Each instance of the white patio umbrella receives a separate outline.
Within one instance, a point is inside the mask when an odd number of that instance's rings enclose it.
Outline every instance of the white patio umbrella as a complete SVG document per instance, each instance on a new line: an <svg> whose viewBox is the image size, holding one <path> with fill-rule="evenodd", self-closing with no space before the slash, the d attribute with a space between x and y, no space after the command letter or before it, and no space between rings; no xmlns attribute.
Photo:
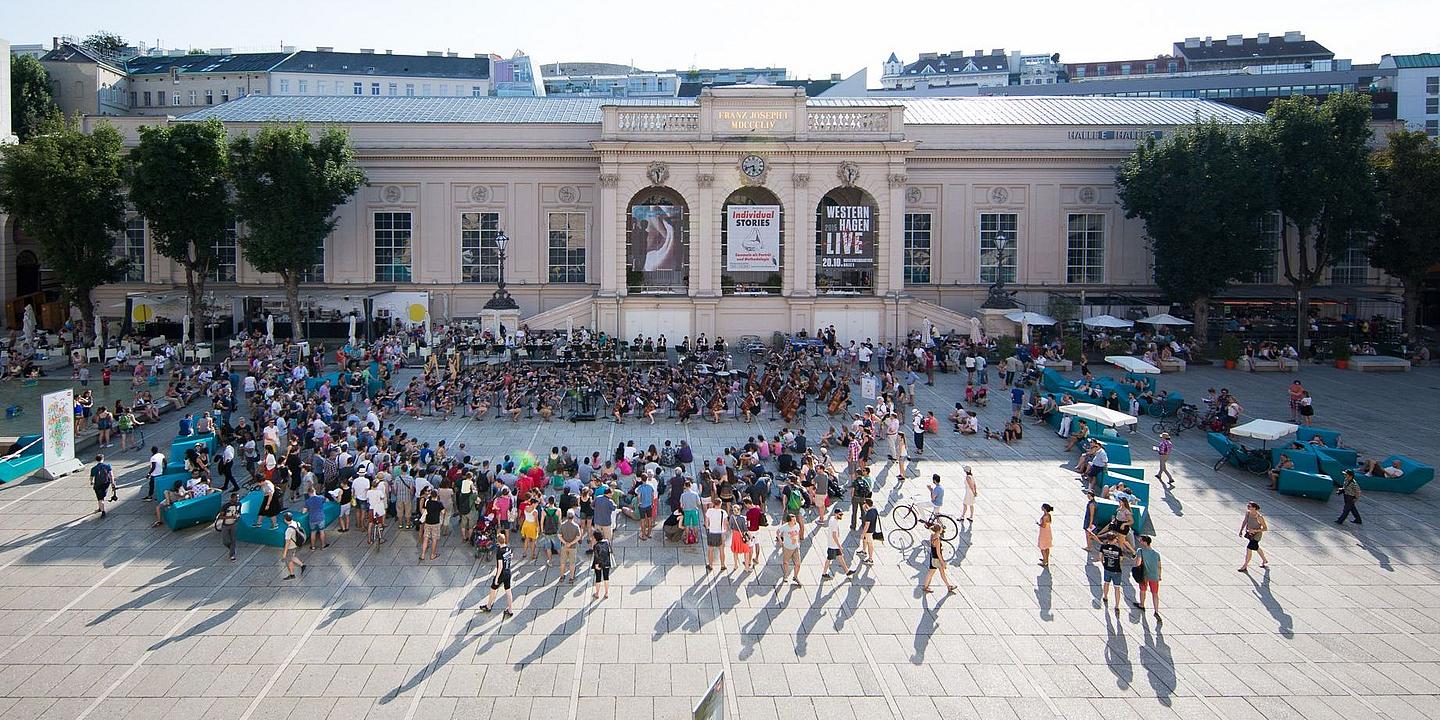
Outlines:
<svg viewBox="0 0 1440 720"><path fill-rule="evenodd" d="M356 315L352 313L348 319L348 330L347 334L349 344L353 346L357 344L356 334L357 326L357 319Z"/></svg>
<svg viewBox="0 0 1440 720"><path fill-rule="evenodd" d="M1125 355L1113 355L1103 358L1106 362L1132 373L1139 374L1160 374L1161 370L1154 365L1136 357Z"/></svg>
<svg viewBox="0 0 1440 720"><path fill-rule="evenodd" d="M191 326L191 319L190 314L187 312L182 315L181 332L179 343L182 347L183 346L189 343Z"/></svg>
<svg viewBox="0 0 1440 720"><path fill-rule="evenodd" d="M1081 322L1088 327L1095 328L1123 329L1133 327L1134 323L1131 321L1118 318L1107 314L1104 314L1085 319Z"/></svg>
<svg viewBox="0 0 1440 720"><path fill-rule="evenodd" d="M1294 424L1262 419L1257 419L1232 428L1230 432L1233 436L1254 438L1262 441L1262 446L1269 441L1277 440L1297 432L1298 426Z"/></svg>
<svg viewBox="0 0 1440 720"><path fill-rule="evenodd" d="M1039 313L1028 311L1016 311L1004 315L1005 318L1017 323L1023 323L1031 325L1050 326L1055 325L1057 321L1053 318Z"/></svg>
<svg viewBox="0 0 1440 720"><path fill-rule="evenodd" d="M104 343L103 332L103 320L97 313L94 317L94 327L95 345L98 347L103 347Z"/></svg>
<svg viewBox="0 0 1440 720"><path fill-rule="evenodd" d="M1107 427L1120 427L1137 424L1139 420L1133 416L1106 408L1106 407L1089 403L1073 403L1058 407L1059 412L1091 420Z"/></svg>
<svg viewBox="0 0 1440 720"><path fill-rule="evenodd" d="M36 332L36 317L33 305L26 305L24 310L22 322L22 333L23 337L30 340L34 339Z"/></svg>
<svg viewBox="0 0 1440 720"><path fill-rule="evenodd" d="M970 339L972 343L980 343L983 338L981 330L981 324L978 317L970 317Z"/></svg>
<svg viewBox="0 0 1440 720"><path fill-rule="evenodd" d="M273 343L274 339L274 316L272 314L266 316L266 340Z"/></svg>
<svg viewBox="0 0 1440 720"><path fill-rule="evenodd" d="M1142 323L1159 326L1186 326L1193 325L1192 322L1176 317L1167 313L1163 313L1144 318L1138 321Z"/></svg>

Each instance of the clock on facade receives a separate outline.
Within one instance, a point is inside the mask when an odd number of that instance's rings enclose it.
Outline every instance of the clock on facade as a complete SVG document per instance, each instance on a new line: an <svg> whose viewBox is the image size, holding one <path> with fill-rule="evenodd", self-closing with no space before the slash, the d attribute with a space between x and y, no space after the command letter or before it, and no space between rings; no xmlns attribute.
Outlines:
<svg viewBox="0 0 1440 720"><path fill-rule="evenodd" d="M740 163L740 170L747 176L751 178L758 178L764 174L766 169L765 159L753 154L745 157Z"/></svg>

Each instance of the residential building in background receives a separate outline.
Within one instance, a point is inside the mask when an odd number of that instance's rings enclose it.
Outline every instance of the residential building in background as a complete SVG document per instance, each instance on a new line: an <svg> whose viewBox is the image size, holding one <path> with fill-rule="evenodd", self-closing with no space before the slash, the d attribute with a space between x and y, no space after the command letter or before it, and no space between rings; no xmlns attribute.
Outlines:
<svg viewBox="0 0 1440 720"><path fill-rule="evenodd" d="M29 56L38 60L46 54L51 48L41 43L28 43L26 44L14 44L10 45L8 55L12 57L25 56Z"/></svg>
<svg viewBox="0 0 1440 720"><path fill-rule="evenodd" d="M122 62L78 43L56 40L55 47L39 59L48 74L53 98L65 115L126 115L130 109L127 72Z"/></svg>
<svg viewBox="0 0 1440 720"><path fill-rule="evenodd" d="M7 110L12 107L11 100L11 58L10 45L7 40L0 38L0 101L0 107L7 109L0 113L0 144L16 143L16 138L13 132L11 113Z"/></svg>
<svg viewBox="0 0 1440 720"><path fill-rule="evenodd" d="M1204 38L1192 37L1173 44L1173 55L1183 58L1190 71L1215 71L1238 70L1259 66L1284 65L1305 65L1317 61L1334 59L1334 54L1318 42L1306 39L1303 33L1298 31L1288 31L1280 35L1261 33L1251 39L1240 35L1228 35L1222 43L1208 36Z"/></svg>
<svg viewBox="0 0 1440 720"><path fill-rule="evenodd" d="M544 84L540 80L540 72L533 59L518 49L509 59L492 54L492 94L504 97L529 96L543 96L545 92Z"/></svg>
<svg viewBox="0 0 1440 720"><path fill-rule="evenodd" d="M558 62L541 65L542 79L546 95L554 95L576 97L677 97L681 79L673 72L657 72L645 71L626 65L596 62Z"/></svg>
<svg viewBox="0 0 1440 720"><path fill-rule="evenodd" d="M315 50L296 52L284 58L271 69L268 95L331 96L347 95L444 97L467 96L485 96L491 94L491 60L488 55L476 54L472 57L462 57L456 52L429 51L426 55L397 55L388 50L378 54L372 49L361 49L358 53L334 51L332 47L320 47Z"/></svg>
<svg viewBox="0 0 1440 720"><path fill-rule="evenodd" d="M1020 51L1014 51L1007 55L1005 49L995 49L988 51L976 50L970 55L958 50L947 53L922 52L916 61L907 64L900 62L893 53L884 65L881 80L882 89L901 90L958 87L1001 87L1019 83L1024 57ZM1032 80L1049 78L1053 83L1057 75L1053 71L1047 75L1042 64L1026 76ZM1058 56L1027 56L1034 59Z"/></svg>
<svg viewBox="0 0 1440 720"><path fill-rule="evenodd" d="M1440 138L1440 53L1423 53L1407 55L1384 55L1378 67L1394 72L1392 83L1396 95L1397 119L1410 129L1423 130L1430 136Z"/></svg>
<svg viewBox="0 0 1440 720"><path fill-rule="evenodd" d="M204 107L220 104L251 95L266 95L271 93L271 71L292 54L283 52L261 53L231 53L221 47L208 53L176 56L138 56L130 58L124 65L128 75L128 114L152 116L169 115L183 115Z"/></svg>

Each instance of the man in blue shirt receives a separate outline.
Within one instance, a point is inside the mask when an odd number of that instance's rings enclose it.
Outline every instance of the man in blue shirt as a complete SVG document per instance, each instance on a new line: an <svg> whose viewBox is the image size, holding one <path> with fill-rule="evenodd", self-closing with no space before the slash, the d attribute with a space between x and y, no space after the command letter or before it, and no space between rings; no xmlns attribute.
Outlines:
<svg viewBox="0 0 1440 720"><path fill-rule="evenodd" d="M1019 416L1024 403L1025 390L1020 387L1015 387L1011 389L1012 407L1014 415Z"/></svg>
<svg viewBox="0 0 1440 720"><path fill-rule="evenodd" d="M639 539L644 540L649 538L654 523L654 504L656 497L656 488L646 479L635 486L640 524Z"/></svg>
<svg viewBox="0 0 1440 720"><path fill-rule="evenodd" d="M610 497L608 488L602 486L593 502L594 517L593 521L595 526L604 536L607 540L611 538L613 533L613 519L616 506Z"/></svg>
<svg viewBox="0 0 1440 720"><path fill-rule="evenodd" d="M932 485L930 491L930 498L932 506L932 517L941 513L943 509L945 490L941 483L941 478L939 474L932 474Z"/></svg>

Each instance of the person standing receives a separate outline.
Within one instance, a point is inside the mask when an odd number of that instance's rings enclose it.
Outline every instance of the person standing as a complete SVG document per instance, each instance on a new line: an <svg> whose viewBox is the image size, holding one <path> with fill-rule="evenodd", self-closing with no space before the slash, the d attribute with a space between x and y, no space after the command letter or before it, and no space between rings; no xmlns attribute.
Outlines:
<svg viewBox="0 0 1440 720"><path fill-rule="evenodd" d="M798 588L802 586L799 578L800 562L800 550L803 537L803 529L794 513L786 513L785 522L776 530L776 540L781 549L782 572L778 585L783 585L787 575L787 570L791 574L793 586Z"/></svg>
<svg viewBox="0 0 1440 720"><path fill-rule="evenodd" d="M1314 413L1313 399L1311 395L1308 391L1304 391L1299 402L1299 413L1301 425L1309 426L1312 424L1312 420Z"/></svg>
<svg viewBox="0 0 1440 720"><path fill-rule="evenodd" d="M1051 548L1053 543L1053 535L1051 526L1053 507L1048 504L1041 504L1042 514L1037 522L1039 529L1037 541L1037 545L1041 555L1039 563L1041 567L1047 567Z"/></svg>
<svg viewBox="0 0 1440 720"><path fill-rule="evenodd" d="M1145 599L1147 590L1151 593L1153 614L1158 625L1162 620L1159 612L1160 604L1158 595L1163 567L1163 561L1159 553L1152 548L1153 540L1149 535L1141 535L1139 539L1140 546L1137 551L1136 558L1136 566L1143 569L1138 575L1141 579L1138 588L1138 602L1133 603L1142 613L1146 610Z"/></svg>
<svg viewBox="0 0 1440 720"><path fill-rule="evenodd" d="M299 558L298 551L305 541L305 533L290 511L283 513L283 519L285 527L281 556L288 573L284 580L292 580L296 578L295 565L299 565L300 575L304 574L306 567L304 562Z"/></svg>
<svg viewBox="0 0 1440 720"><path fill-rule="evenodd" d="M403 467L391 475L395 479L394 490L396 502L396 513L399 526L403 529L408 529L412 527L414 492L414 481L410 474L408 467Z"/></svg>
<svg viewBox="0 0 1440 720"><path fill-rule="evenodd" d="M727 511L717 496L712 498L704 514L706 549L706 566L707 572L713 569L714 558L718 555L722 572L728 569L725 562L724 545L725 535L729 524Z"/></svg>
<svg viewBox="0 0 1440 720"><path fill-rule="evenodd" d="M934 576L938 570L944 584L946 585L948 593L953 594L957 588L949 582L943 550L941 533L943 527L938 523L932 522L927 524L931 533L929 544L929 565L921 587L922 592L928 594L933 592L930 586Z"/></svg>
<svg viewBox="0 0 1440 720"><path fill-rule="evenodd" d="M96 454L95 463L90 472L90 478L97 502L97 511L103 520L107 515L105 504L107 495L112 502L117 499L115 487L113 467L104 461L104 456Z"/></svg>
<svg viewBox="0 0 1440 720"><path fill-rule="evenodd" d="M231 492L228 501L222 506L219 517L222 542L229 552L229 560L233 563L236 559L236 525L241 515L241 506L238 492Z"/></svg>
<svg viewBox="0 0 1440 720"><path fill-rule="evenodd" d="M1156 475L1157 480L1166 480L1168 477L1167 486L1174 487L1175 483L1173 474L1168 468L1168 461L1169 457L1173 451L1173 444L1171 440L1171 435L1167 432L1161 432L1159 444L1154 448L1157 453L1159 460L1159 469Z"/></svg>
<svg viewBox="0 0 1440 720"><path fill-rule="evenodd" d="M1344 479L1343 484L1339 491L1345 504L1341 514L1335 522L1340 525L1349 516L1354 524L1363 524L1357 506L1358 499L1362 496L1362 491L1356 480L1352 470L1346 469L1344 473Z"/></svg>
<svg viewBox="0 0 1440 720"><path fill-rule="evenodd" d="M1094 561L1095 535L1096 529L1096 514L1098 510L1098 504L1092 490L1085 489L1086 504L1082 519L1082 527L1086 540L1085 548L1087 555L1087 563Z"/></svg>
<svg viewBox="0 0 1440 720"><path fill-rule="evenodd" d="M912 411L911 425L913 444L915 448L915 455L922 456L924 452L925 438L925 419L919 408Z"/></svg>
<svg viewBox="0 0 1440 720"><path fill-rule="evenodd" d="M1131 554L1128 540L1125 534L1116 532L1107 532L1097 537L1102 565L1103 577L1101 592L1102 605L1109 605L1109 590L1113 585L1115 602L1114 611L1118 616L1122 602L1122 586L1124 582L1123 561L1124 556Z"/></svg>
<svg viewBox="0 0 1440 720"><path fill-rule="evenodd" d="M1239 535L1247 540L1247 547L1244 561L1238 572L1247 572L1253 554L1258 554L1261 560L1261 569L1268 569L1268 559L1260 544L1264 532L1268 531L1268 522L1261 512L1259 504L1254 502L1248 502Z"/></svg>
<svg viewBox="0 0 1440 720"><path fill-rule="evenodd" d="M428 488L421 494L421 516L422 514L421 543L419 561L426 560L427 549L431 560L437 559L440 524L444 514L444 505L436 496L432 489Z"/></svg>
<svg viewBox="0 0 1440 720"><path fill-rule="evenodd" d="M1294 423L1299 420L1301 398L1305 395L1305 390L1300 380L1294 380L1288 389L1288 396L1289 418L1290 422Z"/></svg>
<svg viewBox="0 0 1440 720"><path fill-rule="evenodd" d="M936 473L932 475L932 484L930 490L930 500L932 507L931 520L943 512L945 490L941 483L941 479L940 474Z"/></svg>
<svg viewBox="0 0 1440 720"><path fill-rule="evenodd" d="M496 564L490 588L485 603L479 606L480 611L487 613L492 612L495 598L499 589L503 587L506 604L506 608L503 613L503 618L509 618L513 616L513 602L511 569L513 558L513 552L508 544L507 533L499 532L496 539Z"/></svg>
<svg viewBox="0 0 1440 720"><path fill-rule="evenodd" d="M594 522L595 527L608 541L613 535L614 518L617 507L610 496L608 487L602 486L596 495L593 502Z"/></svg>
<svg viewBox="0 0 1440 720"><path fill-rule="evenodd" d="M167 461L165 454L160 452L158 447L152 445L151 450L152 454L149 459L147 493L143 500L154 500L158 478L164 474L165 468Z"/></svg>
<svg viewBox="0 0 1440 720"><path fill-rule="evenodd" d="M831 562L837 562L847 578L853 577L856 571L850 568L849 564L844 556L841 528L844 514L843 510L837 507L833 512L833 521L828 525L826 558L822 566L821 580L831 580L830 566Z"/></svg>
<svg viewBox="0 0 1440 720"><path fill-rule="evenodd" d="M978 487L971 466L963 466L965 478L965 486L962 501L962 509L957 521L968 520L973 526L975 501L978 496Z"/></svg>
<svg viewBox="0 0 1440 720"><path fill-rule="evenodd" d="M325 504L325 499L320 493L320 488L316 485L312 485L304 502L309 528L309 544L311 552L328 547L324 534L325 522L324 510Z"/></svg>
<svg viewBox="0 0 1440 720"><path fill-rule="evenodd" d="M559 529L559 537L561 542L559 574L560 578L565 578L567 567L569 571L568 582L574 583L576 575L576 560L578 544L582 536L579 524L576 520L576 511L573 507L566 511L566 517Z"/></svg>
<svg viewBox="0 0 1440 720"><path fill-rule="evenodd" d="M224 480L224 485L221 491L232 489L239 490L239 486L233 475L233 467L236 457L236 453L233 442L226 442L219 455L218 466Z"/></svg>
<svg viewBox="0 0 1440 720"><path fill-rule="evenodd" d="M879 511L874 507L873 498L867 497L860 502L862 521L860 529L861 537L861 549L860 553L864 558L863 563L868 566L872 566L874 562L873 556L874 552L873 540L883 540L883 534L879 526Z"/></svg>
<svg viewBox="0 0 1440 720"><path fill-rule="evenodd" d="M608 599L610 575L613 563L613 554L610 540L598 528L592 535L594 545L592 559L592 568L594 575L594 589L592 593L592 599ZM603 586L604 593L603 598L600 593Z"/></svg>

